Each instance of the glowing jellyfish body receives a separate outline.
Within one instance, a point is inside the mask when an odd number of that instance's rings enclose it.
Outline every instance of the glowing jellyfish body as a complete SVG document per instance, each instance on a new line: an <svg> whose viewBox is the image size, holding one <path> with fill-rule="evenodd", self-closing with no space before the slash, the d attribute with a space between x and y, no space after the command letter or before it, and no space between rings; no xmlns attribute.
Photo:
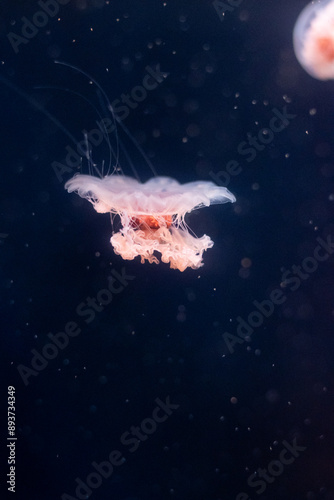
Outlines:
<svg viewBox="0 0 334 500"><path fill-rule="evenodd" d="M188 267L196 269L203 265L202 260L203 252L213 246L213 242L207 234L199 238L191 235L184 221L185 214L195 209L219 203L234 202L236 197L225 188L217 186L211 182L191 182L182 185L174 179L167 177L155 177L144 183L127 176L110 175L100 179L89 175L76 175L65 184L65 188L69 193L76 192L82 197L90 201L98 213L105 213L118 214L121 220L122 228L112 236L110 240L116 254L127 260L140 256L141 262L160 263L154 252L160 252L162 262L169 263L171 268L183 271Z"/></svg>
<svg viewBox="0 0 334 500"><path fill-rule="evenodd" d="M302 67L312 76L320 80L334 79L334 0L325 0L320 3L314 1L304 9L299 16L295 25L293 36L295 54Z"/></svg>

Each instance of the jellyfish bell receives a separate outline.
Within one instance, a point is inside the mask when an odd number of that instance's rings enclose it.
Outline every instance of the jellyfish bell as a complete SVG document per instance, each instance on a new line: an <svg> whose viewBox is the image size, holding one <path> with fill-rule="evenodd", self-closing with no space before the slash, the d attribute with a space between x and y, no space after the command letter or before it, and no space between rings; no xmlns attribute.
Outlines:
<svg viewBox="0 0 334 500"><path fill-rule="evenodd" d="M113 174L100 179L94 176L77 174L64 185L69 193L75 192L92 203L98 213L119 214L122 227L118 232L114 232L110 240L116 254L129 261L140 255L141 262L160 263L155 253L160 253L162 262L169 263L171 268L183 271L187 268L197 269L203 265L203 252L213 246L213 242L207 234L199 238L190 234L189 229L185 221L185 215L196 209L216 204L236 201L235 196L225 188L216 185L210 181L198 181L181 184L176 180L169 177L154 177L143 183L131 177Z"/></svg>
<svg viewBox="0 0 334 500"><path fill-rule="evenodd" d="M306 6L299 16L294 27L293 40L295 54L302 67L313 77L322 80L334 79L334 0L325 0L321 2L313 2Z"/></svg>

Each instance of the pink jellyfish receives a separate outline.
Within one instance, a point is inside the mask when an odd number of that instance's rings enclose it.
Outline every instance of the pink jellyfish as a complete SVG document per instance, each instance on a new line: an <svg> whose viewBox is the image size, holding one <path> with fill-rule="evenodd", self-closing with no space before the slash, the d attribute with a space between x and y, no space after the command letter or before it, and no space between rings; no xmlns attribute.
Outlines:
<svg viewBox="0 0 334 500"><path fill-rule="evenodd" d="M334 0L325 0L321 2L315 1L305 7L299 16L295 25L293 34L294 48L297 59L305 70L312 76L321 80L334 79Z"/></svg>
<svg viewBox="0 0 334 500"><path fill-rule="evenodd" d="M98 213L105 213L118 214L121 220L122 228L113 234L110 240L116 254L127 260L140 256L142 264L146 260L150 263L160 263L154 252L161 253L161 261L170 264L171 269L177 269L182 272L188 267L196 270L203 265L202 260L203 252L213 246L213 242L207 234L199 238L190 234L184 219L186 214L196 209L214 204L236 201L234 195L225 188L220 187L209 181L199 181L182 184L169 177L154 177L146 182L142 183L131 177L114 174L99 178L89 175L77 174L64 185L69 193L76 192L82 197L90 201Z"/></svg>
<svg viewBox="0 0 334 500"><path fill-rule="evenodd" d="M141 262L160 263L155 252L161 253L161 261L170 264L171 269L179 269L182 273L186 268L199 269L202 265L203 252L213 246L213 242L207 234L199 238L190 234L184 216L193 210L215 204L236 201L235 196L224 187L220 187L209 181L200 181L183 184L169 177L157 176L154 168L141 147L115 113L106 94L98 82L87 73L71 65L58 61L57 63L69 67L83 75L96 85L104 99L111 114L114 125L118 124L140 153L155 176L145 183L128 176L116 174L123 171L119 161L119 145L123 150L135 176L139 177L122 143L116 133L116 151L112 147L105 128L104 137L109 147L110 155L108 174L104 176L97 169L92 160L87 136L85 136L87 144L85 153L91 172L92 168L97 171L101 178L90 175L77 174L64 185L69 193L75 192L92 203L97 212L120 216L122 227L112 235L110 240L116 254L127 260L133 260L136 256L141 256ZM109 175L112 155L115 161L113 174Z"/></svg>

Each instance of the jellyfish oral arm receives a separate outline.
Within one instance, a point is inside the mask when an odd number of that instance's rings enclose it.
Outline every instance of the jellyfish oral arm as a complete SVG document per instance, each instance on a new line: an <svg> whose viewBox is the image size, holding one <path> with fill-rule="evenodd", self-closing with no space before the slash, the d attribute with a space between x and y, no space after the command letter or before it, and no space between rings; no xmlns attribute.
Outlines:
<svg viewBox="0 0 334 500"><path fill-rule="evenodd" d="M154 253L158 251L161 255L161 261L165 263L169 263L171 268L180 270L182 272L187 268L197 269L203 265L202 259L204 251L212 247L214 243L209 236L205 235L200 238L193 237L188 231L178 227L171 227L163 226L154 230L140 226L140 229L135 229L121 216L123 228L111 237L110 241L114 249L115 253L120 255L124 260L131 260L140 255L142 264L146 260L150 263L159 263L158 259Z"/></svg>

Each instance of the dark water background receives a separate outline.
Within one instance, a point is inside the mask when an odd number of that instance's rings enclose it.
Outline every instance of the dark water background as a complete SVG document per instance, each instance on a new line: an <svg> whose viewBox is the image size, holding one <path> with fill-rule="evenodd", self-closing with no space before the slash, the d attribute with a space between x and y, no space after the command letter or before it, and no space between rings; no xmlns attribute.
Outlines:
<svg viewBox="0 0 334 500"><path fill-rule="evenodd" d="M303 0L243 0L221 20L211 1L113 0L109 1L78 0L59 6L59 14L15 53L6 35L11 31L20 34L23 15L30 19L40 8L35 1L0 2L1 214L1 342L3 381L1 390L2 436L1 498L29 500L88 498L95 500L231 500L237 499L310 500L334 498L333 413L333 364L334 278L331 252L308 276L283 287L284 298L246 340L228 349L226 332L236 336L239 317L245 320L257 309L252 302L268 300L272 291L280 288L284 271L310 261L320 237L325 241L333 234L334 172L334 83L314 80L300 67L293 54L292 31L297 16L307 2ZM158 266L123 260L114 254L109 241L112 229L108 215L98 215L89 203L63 189L74 171L57 178L53 162L65 163L67 145L76 146L35 104L52 114L79 142L83 131L95 128L98 115L85 100L59 87L82 94L104 113L96 91L83 76L53 62L57 58L94 75L112 101L141 84L149 66L170 74L123 120L152 161L159 175L173 176L180 181L223 179L227 161L238 160L240 172L229 180L228 188L237 196L237 203L203 209L190 215L186 221L199 236L207 233L216 245L204 254L204 268L179 273L162 263ZM63 331L68 322L76 322L80 331L57 356L23 382L17 366L31 367L32 348L40 353L50 340L48 334ZM180 405L133 453L119 441L124 432L151 417L158 398ZM16 494L7 492L6 403L8 384L16 387ZM113 270L121 274L123 268L129 280L89 324L76 311L77 306L107 287ZM75 496L76 477L84 481L93 470L92 462L104 462L115 448L127 459L88 496ZM271 478L263 493L246 482L252 473L278 459L285 443L296 443L302 450L294 460ZM240 144L269 125L276 112L285 110L291 118L260 151L240 153ZM136 149L125 140L130 155L143 181L152 174ZM99 166L109 153L103 143L92 152ZM123 158L124 172L132 173Z"/></svg>

